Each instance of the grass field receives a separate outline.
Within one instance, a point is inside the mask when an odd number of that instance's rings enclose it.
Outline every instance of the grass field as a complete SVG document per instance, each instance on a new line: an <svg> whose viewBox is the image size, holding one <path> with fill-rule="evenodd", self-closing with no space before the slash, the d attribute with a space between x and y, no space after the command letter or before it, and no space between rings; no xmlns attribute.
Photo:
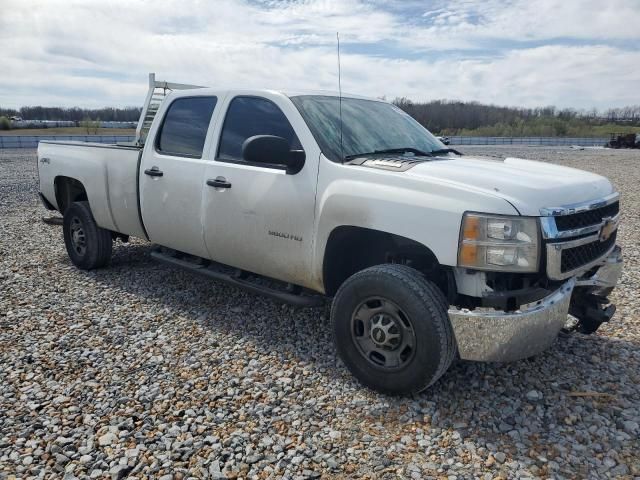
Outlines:
<svg viewBox="0 0 640 480"><path fill-rule="evenodd" d="M19 129L0 131L0 135L23 135L27 136L38 135L91 135L95 134L99 135L135 135L135 129L102 128L97 129L96 134L92 130L89 134L86 128L80 127L58 127L54 128L26 129Z"/></svg>

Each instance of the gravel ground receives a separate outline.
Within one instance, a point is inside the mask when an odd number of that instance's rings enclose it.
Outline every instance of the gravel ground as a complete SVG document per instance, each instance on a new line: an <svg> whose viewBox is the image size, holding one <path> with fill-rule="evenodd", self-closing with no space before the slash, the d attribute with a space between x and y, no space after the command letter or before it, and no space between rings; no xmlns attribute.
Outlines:
<svg viewBox="0 0 640 480"><path fill-rule="evenodd" d="M526 157L579 167L609 176L623 194L624 223L619 236L626 256L625 276L613 296L619 308L614 320L592 336L573 335L561 338L549 351L532 359L509 364L457 363L432 389L410 399L381 396L358 385L337 358L330 339L327 309L297 310L219 283L211 282L157 264L149 259L150 245L141 241L116 246L111 268L93 272L78 271L68 261L59 227L46 226L39 220L48 214L36 201L35 151L0 151L0 393L0 477L85 478L153 477L158 478L458 478L640 478L640 320L638 303L640 203L640 152L546 148L465 147L464 152Z"/></svg>

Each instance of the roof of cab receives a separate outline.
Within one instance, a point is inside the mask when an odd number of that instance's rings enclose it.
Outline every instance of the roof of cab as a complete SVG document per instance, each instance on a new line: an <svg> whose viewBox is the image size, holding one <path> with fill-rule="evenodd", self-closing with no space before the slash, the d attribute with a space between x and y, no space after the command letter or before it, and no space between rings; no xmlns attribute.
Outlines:
<svg viewBox="0 0 640 480"><path fill-rule="evenodd" d="M385 102L385 100L344 92L340 93L335 91L321 90L287 90L279 92L289 97L308 95L323 96L327 96L347 98L354 98L359 99L376 101Z"/></svg>
<svg viewBox="0 0 640 480"><path fill-rule="evenodd" d="M230 88L217 88L208 87L202 88L183 90L176 90L171 93L175 94L177 93L181 96L193 95L194 90L201 94L218 94L223 93L234 95L262 95L266 93L283 95L288 97L292 97L308 95L319 96L329 96L338 98L340 95L337 91L317 90L288 90L266 89L252 89ZM351 98L383 102L387 102L384 100L343 92L341 98Z"/></svg>

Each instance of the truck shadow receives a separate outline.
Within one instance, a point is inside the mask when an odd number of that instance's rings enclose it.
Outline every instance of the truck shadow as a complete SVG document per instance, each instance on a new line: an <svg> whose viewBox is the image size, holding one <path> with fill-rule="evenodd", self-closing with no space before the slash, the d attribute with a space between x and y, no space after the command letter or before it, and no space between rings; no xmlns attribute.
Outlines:
<svg viewBox="0 0 640 480"><path fill-rule="evenodd" d="M531 472L554 476L563 472L548 462L572 455L579 462L564 472L569 475L587 476L590 472L586 459L615 449L618 463L625 463L628 450L640 447L622 428L622 423L640 409L640 344L606 335L606 325L602 334L587 336L577 334L561 337L552 348L534 358L508 364L458 362L430 389L412 397L390 397L378 394L358 385L335 355L328 321L329 307L298 310L219 282L210 281L156 263L149 258L150 244L136 245L115 248L111 267L100 271L80 274L89 276L115 293L119 292L139 299L151 313L162 312L165 327L172 317L186 317L204 327L207 336L234 335L250 342L258 356L276 353L282 361L298 361L322 375L325 393L336 398L344 395L360 398L367 407L360 417L382 426L377 440L386 444L404 435L412 435L419 429L432 439L427 447L406 450L424 463L435 463L440 469L457 448L472 451L487 461L480 467L499 472L500 464L488 455L503 452L508 461L516 460L525 463ZM361 430L349 433L357 443L367 431ZM579 422L588 422L587 426L576 428Z"/></svg>

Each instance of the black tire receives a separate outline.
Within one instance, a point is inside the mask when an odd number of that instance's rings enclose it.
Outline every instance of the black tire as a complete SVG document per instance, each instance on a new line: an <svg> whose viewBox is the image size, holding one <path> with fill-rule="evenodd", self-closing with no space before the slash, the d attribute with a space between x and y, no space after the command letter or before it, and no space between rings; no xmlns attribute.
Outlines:
<svg viewBox="0 0 640 480"><path fill-rule="evenodd" d="M340 357L355 377L366 386L382 393L395 395L417 393L432 385L446 372L457 354L457 347L448 314L448 302L438 287L413 268L395 264L385 264L368 268L355 274L345 281L338 291L333 301L331 314L335 344ZM381 346L376 341L391 339L397 343ZM368 353L364 352L367 346L375 347ZM387 329L380 335L381 326ZM362 318L371 315L368 320Z"/></svg>
<svg viewBox="0 0 640 480"><path fill-rule="evenodd" d="M100 227L96 224L87 201L72 203L64 213L63 224L64 240L68 254L73 264L80 269L89 270L103 267L109 263L112 251L112 237L111 232Z"/></svg>

